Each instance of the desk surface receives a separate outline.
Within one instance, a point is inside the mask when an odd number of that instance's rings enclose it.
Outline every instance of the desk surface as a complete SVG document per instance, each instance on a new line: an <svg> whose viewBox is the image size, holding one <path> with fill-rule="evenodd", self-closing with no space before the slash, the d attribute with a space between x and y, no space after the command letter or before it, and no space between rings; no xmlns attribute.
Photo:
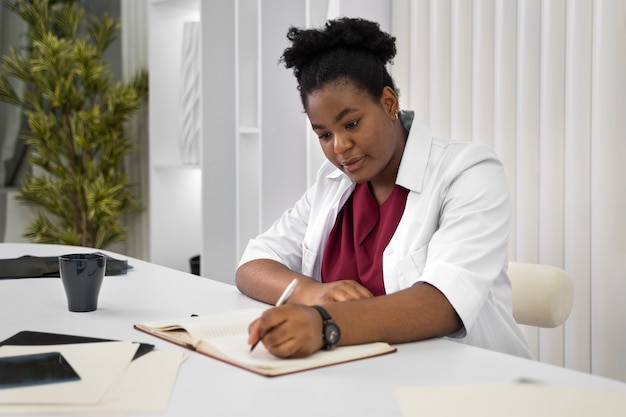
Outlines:
<svg viewBox="0 0 626 417"><path fill-rule="evenodd" d="M444 340L431 340L421 342L397 345L398 353L274 378L266 378L190 351L187 360L182 364L167 411L161 415L184 416L263 416L401 416L395 388L408 386L500 382L511 382L522 378L572 386L602 388L626 391L626 384L603 378ZM65 295L59 278L44 278L0 280L0 341L22 330L40 331L152 343L160 350L172 350L181 348L133 329L134 323L231 310L264 305L247 298L230 285L130 258L129 262L134 268L127 275L106 277L101 290L98 310L90 313L72 313L67 310ZM0 243L0 258L13 258L25 255L52 256L93 250L60 246ZM122 255L110 254L121 259L128 259Z"/></svg>

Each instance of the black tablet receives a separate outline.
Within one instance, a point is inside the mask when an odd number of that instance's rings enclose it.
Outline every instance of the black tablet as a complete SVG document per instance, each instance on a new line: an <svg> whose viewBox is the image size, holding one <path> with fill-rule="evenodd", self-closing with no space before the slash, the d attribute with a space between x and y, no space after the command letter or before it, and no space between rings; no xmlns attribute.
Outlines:
<svg viewBox="0 0 626 417"><path fill-rule="evenodd" d="M80 377L60 352L48 352L44 353L29 354L5 357L0 357L0 389L11 388L74 381L80 380Z"/></svg>

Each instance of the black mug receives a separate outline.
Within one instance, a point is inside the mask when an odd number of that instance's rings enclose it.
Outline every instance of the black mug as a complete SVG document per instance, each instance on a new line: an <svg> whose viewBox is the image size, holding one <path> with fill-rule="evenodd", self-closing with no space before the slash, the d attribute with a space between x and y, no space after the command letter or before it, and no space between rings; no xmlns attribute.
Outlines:
<svg viewBox="0 0 626 417"><path fill-rule="evenodd" d="M59 269L62 282L66 293L69 311L76 312L87 312L97 310L98 297L105 273L106 265L106 255L99 253L87 253L85 254L74 254L64 255L59 257Z"/></svg>

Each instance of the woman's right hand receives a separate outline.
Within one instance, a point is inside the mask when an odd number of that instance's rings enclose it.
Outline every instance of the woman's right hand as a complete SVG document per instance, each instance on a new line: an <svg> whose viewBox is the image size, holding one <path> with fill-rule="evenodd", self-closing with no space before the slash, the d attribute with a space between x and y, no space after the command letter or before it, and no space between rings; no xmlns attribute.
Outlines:
<svg viewBox="0 0 626 417"><path fill-rule="evenodd" d="M324 345L321 315L313 308L299 304L289 304L265 310L260 318L250 324L248 343L253 346L261 340L269 352L278 357L305 357L321 349Z"/></svg>

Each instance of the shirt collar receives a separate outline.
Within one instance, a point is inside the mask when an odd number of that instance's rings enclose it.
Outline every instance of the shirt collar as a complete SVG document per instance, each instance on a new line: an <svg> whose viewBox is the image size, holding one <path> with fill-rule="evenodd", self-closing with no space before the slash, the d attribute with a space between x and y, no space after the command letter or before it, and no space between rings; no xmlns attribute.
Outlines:
<svg viewBox="0 0 626 417"><path fill-rule="evenodd" d="M420 193L422 189L431 148L432 138L431 132L428 126L416 118L413 111L401 110L399 114L399 118L405 128L409 133L400 164L398 174L396 180L396 184L412 191ZM335 167L335 169L331 169L326 176L328 178L344 178L350 180L343 172Z"/></svg>
<svg viewBox="0 0 626 417"><path fill-rule="evenodd" d="M431 149L432 135L428 126L416 118L413 111L403 111L400 112L399 117L405 128L409 133L400 164L398 174L395 183L419 194L422 190L428 161Z"/></svg>

